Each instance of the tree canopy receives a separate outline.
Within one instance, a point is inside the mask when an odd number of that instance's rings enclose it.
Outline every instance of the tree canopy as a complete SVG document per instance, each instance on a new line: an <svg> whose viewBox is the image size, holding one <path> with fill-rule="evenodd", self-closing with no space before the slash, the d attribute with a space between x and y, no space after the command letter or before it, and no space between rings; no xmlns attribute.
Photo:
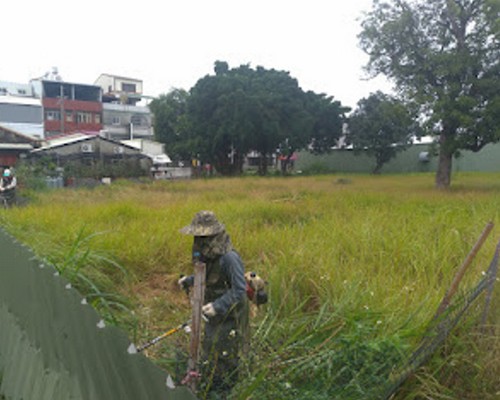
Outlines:
<svg viewBox="0 0 500 400"><path fill-rule="evenodd" d="M408 108L400 101L381 92L376 92L368 97L360 100L349 121L349 128L346 140L346 144L351 144L356 152L363 151L375 158L375 166L372 173L379 173L384 164L396 156L398 152L404 151L412 142L412 138L418 135L418 124L415 117Z"/></svg>
<svg viewBox="0 0 500 400"><path fill-rule="evenodd" d="M190 135L190 131L188 127L187 112L187 102L189 93L182 89L173 89L167 94L163 94L153 100L150 104L150 108L154 116L155 138L160 142L168 144L168 150L171 157L176 160L185 160L191 158L191 143L193 139Z"/></svg>
<svg viewBox="0 0 500 400"><path fill-rule="evenodd" d="M296 150L306 148L319 152L325 151L335 144L342 133L342 125L348 108L342 107L341 103L326 95L303 91L296 80L290 76L288 72L260 67L254 68L244 64L231 70L226 62L216 61L214 67L215 75L208 75L198 80L187 96L186 107L182 114L184 123L177 127L189 127L189 133L176 133L174 116L184 103L166 96L156 104L162 108L159 119L155 112L157 136L170 145L170 141L182 140L185 145L176 149L190 149L192 154L211 164L222 174L233 174L241 172L245 156L251 151L258 152L261 162L259 172L263 174L267 171L267 159L279 150L286 161ZM167 117L165 122L161 122L163 115Z"/></svg>
<svg viewBox="0 0 500 400"><path fill-rule="evenodd" d="M449 187L451 180L452 156L462 149L478 151L489 143L499 141L500 135L500 0L413 0L375 1L373 9L364 19L360 36L360 44L370 57L367 70L374 75L383 74L394 81L401 94L419 105L421 114L431 132L439 137L439 158L436 179L436 187Z"/></svg>

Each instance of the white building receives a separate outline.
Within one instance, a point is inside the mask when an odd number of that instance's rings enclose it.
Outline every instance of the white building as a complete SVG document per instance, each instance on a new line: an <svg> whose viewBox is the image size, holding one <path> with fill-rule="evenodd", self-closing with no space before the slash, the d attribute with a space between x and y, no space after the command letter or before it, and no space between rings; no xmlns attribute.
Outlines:
<svg viewBox="0 0 500 400"><path fill-rule="evenodd" d="M100 86L103 91L103 136L117 140L135 139L137 138L152 139L154 135L152 124L152 115L147 104L150 97L143 95L143 84L141 80L113 75L107 74L101 74L94 84Z"/></svg>

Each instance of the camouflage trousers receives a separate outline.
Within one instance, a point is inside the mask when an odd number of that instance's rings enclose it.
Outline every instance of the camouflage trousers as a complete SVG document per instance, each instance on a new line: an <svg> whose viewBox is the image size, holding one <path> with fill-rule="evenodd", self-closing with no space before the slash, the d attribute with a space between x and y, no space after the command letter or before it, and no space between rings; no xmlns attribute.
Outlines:
<svg viewBox="0 0 500 400"><path fill-rule="evenodd" d="M201 370L204 389L205 392L219 395L216 398L224 399L226 395L238 381L238 370L240 358L240 353L242 349L244 340L244 335L239 325L235 319L227 317L224 321L221 317L215 317L205 324L205 329L202 347L203 354Z"/></svg>

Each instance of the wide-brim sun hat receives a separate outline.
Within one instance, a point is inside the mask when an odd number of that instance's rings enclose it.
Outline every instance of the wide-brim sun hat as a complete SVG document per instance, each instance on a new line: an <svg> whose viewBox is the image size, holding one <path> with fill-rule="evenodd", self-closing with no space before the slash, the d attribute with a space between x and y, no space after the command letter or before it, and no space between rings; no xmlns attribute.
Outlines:
<svg viewBox="0 0 500 400"><path fill-rule="evenodd" d="M225 230L225 226L217 220L217 219L213 211L199 211L194 217L190 225L188 225L181 229L180 232L187 235L200 236L213 236L219 234Z"/></svg>

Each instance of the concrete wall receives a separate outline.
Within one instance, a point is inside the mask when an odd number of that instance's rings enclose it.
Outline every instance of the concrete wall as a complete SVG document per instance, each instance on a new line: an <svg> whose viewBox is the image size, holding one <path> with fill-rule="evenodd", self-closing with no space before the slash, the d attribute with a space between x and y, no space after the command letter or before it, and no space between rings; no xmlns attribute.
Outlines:
<svg viewBox="0 0 500 400"><path fill-rule="evenodd" d="M129 139L136 137L152 137L154 133L152 126L152 116L148 107L119 104L103 103L103 124L108 138Z"/></svg>
<svg viewBox="0 0 500 400"><path fill-rule="evenodd" d="M130 84L135 85L135 93L139 93L139 94L143 92L143 85L141 80L111 75L103 74L96 80L95 84L101 86L105 93L112 92L122 92L122 84Z"/></svg>
<svg viewBox="0 0 500 400"><path fill-rule="evenodd" d="M300 152L299 157L295 164L295 171L311 172L312 171L322 172L347 173L371 173L375 165L375 161L373 157L369 157L365 154L355 155L353 151L349 150L334 150L330 154L320 155L313 155L307 152ZM432 172L436 171L437 167L437 157L431 155L428 162L422 162L420 156L422 152L431 152L430 145L424 144L418 144L411 147L405 151L398 154L396 158L392 160L383 167L381 173L399 173ZM500 171L500 143L487 145L479 152L463 151L460 157L453 159L453 171L476 171L495 172Z"/></svg>
<svg viewBox="0 0 500 400"><path fill-rule="evenodd" d="M43 120L42 106L39 101L37 105L31 104L22 104L8 103L2 102L0 96L0 122L21 123L41 124Z"/></svg>

